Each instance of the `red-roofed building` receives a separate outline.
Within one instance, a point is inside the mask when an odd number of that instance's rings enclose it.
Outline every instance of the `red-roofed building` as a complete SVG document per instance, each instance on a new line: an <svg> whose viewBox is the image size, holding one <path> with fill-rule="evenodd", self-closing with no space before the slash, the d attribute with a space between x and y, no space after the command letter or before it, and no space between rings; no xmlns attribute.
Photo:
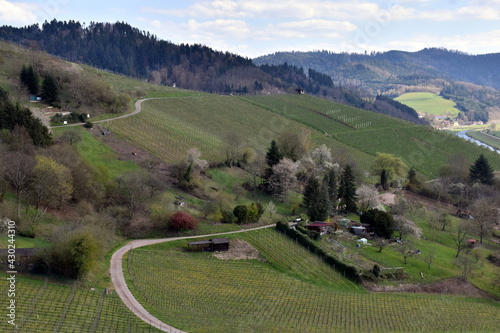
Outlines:
<svg viewBox="0 0 500 333"><path fill-rule="evenodd" d="M305 228L311 231L315 231L321 234L322 234L326 233L331 225L330 223L322 222L315 222L305 226Z"/></svg>

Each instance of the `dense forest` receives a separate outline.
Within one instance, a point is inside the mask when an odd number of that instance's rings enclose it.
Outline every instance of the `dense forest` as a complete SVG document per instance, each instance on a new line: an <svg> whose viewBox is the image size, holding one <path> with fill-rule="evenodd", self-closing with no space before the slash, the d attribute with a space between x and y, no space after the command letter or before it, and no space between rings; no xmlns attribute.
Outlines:
<svg viewBox="0 0 500 333"><path fill-rule="evenodd" d="M60 21L54 20L41 25L36 24L20 28L5 26L0 27L0 39L37 50L41 50L68 60L87 64L117 73L148 80L153 83L222 94L237 94L292 93L299 87L304 88L307 93L368 110L387 114L420 124L426 122L417 117L415 112L408 112L404 106L396 104L382 103L372 95L348 85L335 84L331 76L311 68L305 70L301 67L286 64L257 66L249 59L232 53L216 51L207 46L196 44L176 44L159 39L148 32L140 30L122 22L112 23L102 23L92 22L87 26L77 21Z"/></svg>
<svg viewBox="0 0 500 333"><path fill-rule="evenodd" d="M357 86L374 94L382 94L394 97L409 91L428 91L440 94L445 98L452 99L463 113L462 117L466 117L470 120L488 121L488 108L497 107L500 103L500 70L497 65L500 60L500 53L481 55L472 55L461 52L437 48L429 48L416 52L391 51L382 53L374 52L367 54L345 53L333 53L328 51L308 52L279 52L254 59L255 63L259 65L277 65L285 63L324 73L332 77L334 84L349 86Z"/></svg>

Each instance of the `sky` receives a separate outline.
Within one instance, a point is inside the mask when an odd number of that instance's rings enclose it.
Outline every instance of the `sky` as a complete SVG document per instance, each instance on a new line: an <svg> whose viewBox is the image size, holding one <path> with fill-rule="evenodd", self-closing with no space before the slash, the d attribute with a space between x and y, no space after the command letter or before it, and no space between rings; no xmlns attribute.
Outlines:
<svg viewBox="0 0 500 333"><path fill-rule="evenodd" d="M365 52L394 50L417 51L427 47L442 47L474 54L479 54L500 52L500 0L343 0L335 1L313 0L251 0L184 0L108 1L84 0L38 0L26 1L0 0L0 25L23 26L53 20L76 20L82 23L97 22L125 22L142 30L148 31L160 38L175 43L203 44L220 51L227 51L251 58L280 51L305 51L326 50L334 52Z"/></svg>

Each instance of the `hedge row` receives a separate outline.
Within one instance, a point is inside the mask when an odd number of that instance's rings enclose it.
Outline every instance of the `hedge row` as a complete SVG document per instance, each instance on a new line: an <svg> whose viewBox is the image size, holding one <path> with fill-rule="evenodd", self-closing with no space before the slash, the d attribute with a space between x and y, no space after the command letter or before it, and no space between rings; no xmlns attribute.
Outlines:
<svg viewBox="0 0 500 333"><path fill-rule="evenodd" d="M324 261L336 270L344 274L344 276L357 283L361 282L361 278L358 269L341 261L335 257L327 253L321 248L313 241L307 236L296 230L289 227L288 223L284 222L277 222L276 226L276 230L280 231L303 246L308 248L312 252L318 256Z"/></svg>
<svg viewBox="0 0 500 333"><path fill-rule="evenodd" d="M321 238L321 234L318 232L312 230L308 230L305 228L297 224L296 229L297 230L303 234L314 240L318 240Z"/></svg>

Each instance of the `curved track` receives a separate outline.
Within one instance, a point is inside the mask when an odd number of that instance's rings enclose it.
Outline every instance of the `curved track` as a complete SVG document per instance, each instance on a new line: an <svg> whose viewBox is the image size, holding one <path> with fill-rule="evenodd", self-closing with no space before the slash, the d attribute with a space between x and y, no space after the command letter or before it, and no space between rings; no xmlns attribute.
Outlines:
<svg viewBox="0 0 500 333"><path fill-rule="evenodd" d="M137 300L130 291L126 283L123 271L122 261L125 254L132 249L164 242L173 241L183 239L189 239L224 235L244 232L272 227L275 225L268 225L266 226L223 233L196 236L180 237L161 239L139 240L131 241L119 249L112 255L110 265L110 276L116 292L128 308L137 316L144 321L157 328L165 332L180 333L187 333L161 321L149 313Z"/></svg>

